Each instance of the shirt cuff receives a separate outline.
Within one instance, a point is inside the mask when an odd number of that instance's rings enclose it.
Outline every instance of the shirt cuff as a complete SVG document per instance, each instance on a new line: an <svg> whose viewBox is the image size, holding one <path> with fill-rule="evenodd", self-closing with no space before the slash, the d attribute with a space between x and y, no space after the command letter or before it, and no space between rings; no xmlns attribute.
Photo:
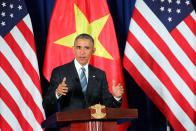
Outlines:
<svg viewBox="0 0 196 131"><path fill-rule="evenodd" d="M55 91L56 98L58 99L63 95L58 96L56 92Z"/></svg>

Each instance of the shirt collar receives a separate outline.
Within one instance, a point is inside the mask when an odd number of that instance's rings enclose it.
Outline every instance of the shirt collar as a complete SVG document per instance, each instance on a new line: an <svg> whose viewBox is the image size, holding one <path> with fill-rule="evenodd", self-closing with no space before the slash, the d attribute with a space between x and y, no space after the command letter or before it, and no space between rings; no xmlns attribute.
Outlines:
<svg viewBox="0 0 196 131"><path fill-rule="evenodd" d="M75 59L74 58L74 63L77 71L80 72L80 70L83 66L87 72L88 71L88 67L89 63L88 63L84 66L80 65L80 63Z"/></svg>

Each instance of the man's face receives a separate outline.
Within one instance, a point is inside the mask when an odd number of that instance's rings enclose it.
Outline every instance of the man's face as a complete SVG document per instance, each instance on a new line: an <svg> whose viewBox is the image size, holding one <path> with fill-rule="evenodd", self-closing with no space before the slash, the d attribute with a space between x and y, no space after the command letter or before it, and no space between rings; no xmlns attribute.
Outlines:
<svg viewBox="0 0 196 131"><path fill-rule="evenodd" d="M83 66L85 66L88 62L90 59L91 55L95 52L95 47L94 49L93 45L89 39L81 38L83 39L78 39L75 43L73 47L74 52L76 60Z"/></svg>

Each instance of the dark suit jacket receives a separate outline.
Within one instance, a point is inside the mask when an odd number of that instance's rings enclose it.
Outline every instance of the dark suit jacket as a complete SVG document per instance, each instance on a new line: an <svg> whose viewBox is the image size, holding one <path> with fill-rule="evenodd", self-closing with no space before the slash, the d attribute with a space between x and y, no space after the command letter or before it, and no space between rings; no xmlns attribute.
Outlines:
<svg viewBox="0 0 196 131"><path fill-rule="evenodd" d="M60 105L60 111L71 110L79 109L88 107L92 105L100 103L101 104L106 106L107 107L120 107L121 105L121 101L116 101L108 89L108 85L106 77L105 72L92 66L89 63L89 70L88 83L87 88L86 95L83 94L79 79L74 63L74 61L73 61L69 63L58 67L53 70L50 82L50 85L48 89L47 94L44 98L43 103L44 108L47 110L53 109L58 105ZM66 78L66 83L68 88L68 92L66 96L62 96L57 100L56 96L55 91L58 86L62 81L65 76Z"/></svg>

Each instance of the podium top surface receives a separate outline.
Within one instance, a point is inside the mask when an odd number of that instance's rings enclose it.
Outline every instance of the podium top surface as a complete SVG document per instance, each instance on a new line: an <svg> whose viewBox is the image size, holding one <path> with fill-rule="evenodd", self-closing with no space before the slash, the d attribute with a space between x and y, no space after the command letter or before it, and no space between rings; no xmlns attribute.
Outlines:
<svg viewBox="0 0 196 131"><path fill-rule="evenodd" d="M137 109L133 109L117 108L105 108L105 110L101 109L102 110L94 110L91 108L85 108L87 109L74 110L62 112L57 112L44 121L42 123L42 127L44 128L49 126L55 123L61 123L71 122L91 121L95 120L106 121L115 121L119 119L137 119L138 117L138 113ZM106 115L106 117L98 118L92 117L92 111L94 114L103 113L101 114L105 113Z"/></svg>

